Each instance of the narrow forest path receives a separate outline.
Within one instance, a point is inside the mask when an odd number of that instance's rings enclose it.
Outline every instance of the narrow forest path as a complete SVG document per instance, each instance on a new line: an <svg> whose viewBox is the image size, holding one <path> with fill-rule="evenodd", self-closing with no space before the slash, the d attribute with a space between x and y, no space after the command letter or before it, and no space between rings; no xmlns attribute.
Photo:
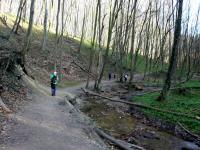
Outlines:
<svg viewBox="0 0 200 150"><path fill-rule="evenodd" d="M7 124L4 129L3 135L1 137L0 149L5 150L99 150L106 149L104 143L99 140L97 136L93 134L92 130L84 120L84 117L75 111L70 104L65 101L64 98L58 97L52 97L44 90L35 84L36 88L31 88L31 92L29 94L31 101L26 102L18 113L9 115L9 120Z"/></svg>
<svg viewBox="0 0 200 150"><path fill-rule="evenodd" d="M80 93L80 90L82 93L81 88L85 88L86 82L84 82L75 86L70 87L61 89L59 89L58 93L60 96L64 96L62 95L67 92L68 93L75 95L79 93ZM108 85L117 85L117 84L116 80L103 80L102 83L103 87L106 87ZM96 81L92 81L89 83L89 87L93 87L95 82Z"/></svg>

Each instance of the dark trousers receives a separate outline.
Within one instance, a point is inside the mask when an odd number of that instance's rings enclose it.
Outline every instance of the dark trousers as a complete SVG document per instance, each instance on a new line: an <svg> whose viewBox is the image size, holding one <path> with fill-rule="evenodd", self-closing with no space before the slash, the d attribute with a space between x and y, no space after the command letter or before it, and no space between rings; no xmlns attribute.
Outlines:
<svg viewBox="0 0 200 150"><path fill-rule="evenodd" d="M54 86L51 86L51 88L52 96L56 96L56 86L52 85Z"/></svg>

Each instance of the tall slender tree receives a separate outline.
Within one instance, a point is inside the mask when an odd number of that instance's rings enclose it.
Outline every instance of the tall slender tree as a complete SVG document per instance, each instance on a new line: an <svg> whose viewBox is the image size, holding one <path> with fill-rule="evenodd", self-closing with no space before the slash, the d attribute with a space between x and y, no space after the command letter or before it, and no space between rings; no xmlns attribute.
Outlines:
<svg viewBox="0 0 200 150"><path fill-rule="evenodd" d="M56 17L56 37L58 37L58 33L59 25L59 16L60 12L61 0L58 0L57 14Z"/></svg>
<svg viewBox="0 0 200 150"><path fill-rule="evenodd" d="M131 69L130 74L129 85L130 85L133 79L134 71L133 65L134 63L134 55L133 57L134 53L135 39L135 31L136 33L135 28L135 19L137 7L137 0L134 1L133 12L134 10L133 14L132 29L131 44L130 57L131 55L131 63L130 67Z"/></svg>
<svg viewBox="0 0 200 150"><path fill-rule="evenodd" d="M91 72L93 63L94 53L95 42L96 38L97 30L98 16L99 6L101 2L101 0L98 0L96 7L95 19L93 27L94 33L93 31L93 35L92 44L90 50L90 57L88 69L89 73ZM87 83L86 84L86 88L88 88L89 84L90 76L88 73Z"/></svg>
<svg viewBox="0 0 200 150"><path fill-rule="evenodd" d="M170 58L170 62L168 70L166 77L165 83L163 87L163 90L162 90L160 95L158 99L158 100L163 101L161 100L166 100L168 94L171 86L171 83L172 77L174 73L175 69L177 65L178 53L178 47L180 39L181 31L182 15L183 4L183 0L178 0L177 6L178 4L178 10L177 10L178 12L175 25L174 38L173 46L172 49L172 53Z"/></svg>
<svg viewBox="0 0 200 150"><path fill-rule="evenodd" d="M115 0L113 8L113 10L110 10L109 24L108 31L107 43L106 50L104 56L102 69L100 73L100 75L98 79L97 86L99 89L99 85L100 85L105 71L106 65L108 61L108 57L111 43L113 33L113 29L115 25L116 21L118 17L119 12L121 9L121 5L122 7L123 0L117 1L119 0Z"/></svg>
<svg viewBox="0 0 200 150"><path fill-rule="evenodd" d="M29 23L27 32L24 46L22 52L22 67L24 67L25 63L25 57L26 53L30 48L31 39L32 35L32 31L34 18L34 12L35 4L35 0L31 0L30 12Z"/></svg>
<svg viewBox="0 0 200 150"><path fill-rule="evenodd" d="M47 31L48 17L48 4L47 0L43 0L45 7L44 22L43 27L44 25L43 30L43 39L42 46L42 50L45 50L46 46L47 38Z"/></svg>
<svg viewBox="0 0 200 150"><path fill-rule="evenodd" d="M82 24L82 28L81 39L79 47L78 52L80 55L82 45L84 38L85 34L85 30L86 18L86 13L87 13L85 9L84 11L84 15Z"/></svg>
<svg viewBox="0 0 200 150"><path fill-rule="evenodd" d="M16 18L12 29L10 35L10 37L12 33L13 33L17 34L18 32L18 31L22 17L24 6L25 8L26 2L28 0L20 0L20 3L18 9Z"/></svg>

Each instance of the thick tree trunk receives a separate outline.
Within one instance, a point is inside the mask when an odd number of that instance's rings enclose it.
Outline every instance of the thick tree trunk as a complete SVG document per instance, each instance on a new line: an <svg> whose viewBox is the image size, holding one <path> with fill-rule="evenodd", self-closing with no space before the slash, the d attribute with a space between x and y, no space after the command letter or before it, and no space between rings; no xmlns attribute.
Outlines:
<svg viewBox="0 0 200 150"><path fill-rule="evenodd" d="M165 83L163 87L163 89L158 99L159 100L165 100L168 94L171 84L171 80L174 73L175 67L176 69L177 62L178 48L180 37L181 31L182 15L183 0L178 0L178 15L176 20L174 36L174 41L172 49L172 54L170 60L170 62L166 78Z"/></svg>

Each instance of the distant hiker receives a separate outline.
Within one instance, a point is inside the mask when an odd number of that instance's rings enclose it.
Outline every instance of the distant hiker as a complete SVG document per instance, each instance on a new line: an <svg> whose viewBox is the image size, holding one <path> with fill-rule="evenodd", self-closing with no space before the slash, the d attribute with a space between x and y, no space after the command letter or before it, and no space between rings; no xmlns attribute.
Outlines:
<svg viewBox="0 0 200 150"><path fill-rule="evenodd" d="M110 74L109 72L109 80L111 80L112 76L111 72Z"/></svg>
<svg viewBox="0 0 200 150"><path fill-rule="evenodd" d="M126 83L128 79L128 75L126 73L124 76L124 80Z"/></svg>
<svg viewBox="0 0 200 150"><path fill-rule="evenodd" d="M57 76L57 72L53 72L55 73L52 73L50 77L51 81L51 88L52 96L56 96L56 86L58 78Z"/></svg>
<svg viewBox="0 0 200 150"><path fill-rule="evenodd" d="M114 73L113 78L116 79L116 74L115 75Z"/></svg>

